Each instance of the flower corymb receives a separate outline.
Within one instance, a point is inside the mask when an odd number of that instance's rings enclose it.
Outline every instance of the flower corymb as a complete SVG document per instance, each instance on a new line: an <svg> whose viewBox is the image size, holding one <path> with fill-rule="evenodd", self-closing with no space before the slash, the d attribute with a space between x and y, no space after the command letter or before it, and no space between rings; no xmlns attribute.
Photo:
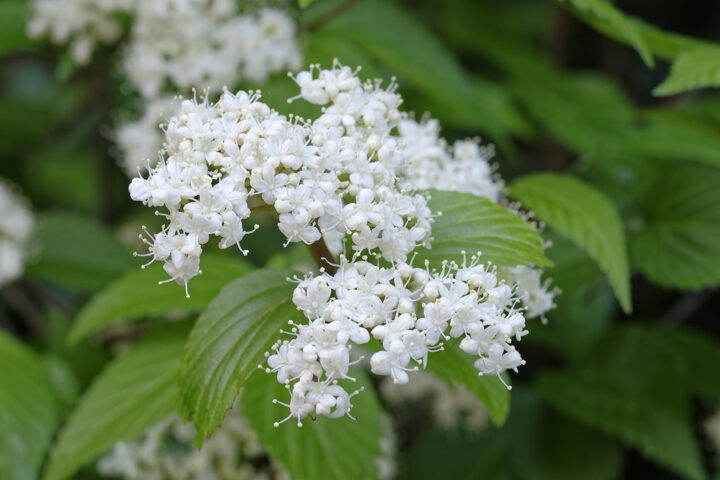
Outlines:
<svg viewBox="0 0 720 480"><path fill-rule="evenodd" d="M335 418L351 414L352 399L362 388L347 391L345 385L354 381L350 367L368 357L372 373L388 376L400 385L410 381L413 372L428 365L430 354L444 349L447 341L456 338L457 347L472 357L479 374L497 376L524 363L514 344L526 334L526 317L542 316L552 305L553 292L540 282L541 271L525 266L499 269L482 261L481 252L462 252L463 261L432 265L415 261L417 247L432 247L432 226L435 215L428 206L429 194L423 190L431 186L463 191L504 203L503 184L488 161L493 151L472 139L449 146L440 137L436 120L415 121L399 109L402 103L394 80L384 87L381 81L362 82L355 71L336 62L331 69L312 67L291 77L300 88L299 98L324 107L314 120L282 116L260 100L260 92L224 92L215 104L207 98L181 101L165 127L165 148L160 163L130 183L131 198L158 209L167 220L160 233L144 232L150 261L163 261L166 272L187 290L190 279L200 273L202 247L216 236L221 248L235 246L247 255L241 240L259 228L247 222L254 208L270 208L287 241L323 246L320 273L290 280L298 283L292 299L307 321L290 325L289 337L274 344L264 367L289 389L290 401L274 400L291 410L286 419L320 415Z"/></svg>

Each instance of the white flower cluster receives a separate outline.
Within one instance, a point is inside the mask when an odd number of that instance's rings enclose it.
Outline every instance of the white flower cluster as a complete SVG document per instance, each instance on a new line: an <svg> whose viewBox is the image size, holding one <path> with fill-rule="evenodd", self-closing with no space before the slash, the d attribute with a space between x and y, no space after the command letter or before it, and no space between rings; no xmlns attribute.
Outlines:
<svg viewBox="0 0 720 480"><path fill-rule="evenodd" d="M448 190L469 193L487 198L494 202L499 202L502 197L503 183L487 160L494 154L491 146L482 147L474 140L456 141L451 149L439 135L440 130L439 121L432 119L421 122L406 118L399 125L400 136L405 144L405 161L403 171L403 182L408 188Z"/></svg>
<svg viewBox="0 0 720 480"><path fill-rule="evenodd" d="M79 64L87 64L97 43L112 43L120 37L122 29L119 19L122 14L134 17L125 57L125 65L128 76L145 97L156 97L167 80L183 90L198 85L207 85L218 88L227 83L234 83L240 76L258 82L264 81L269 74L287 68L298 68L301 61L294 21L281 10L268 8L242 15L238 14L236 1L230 0L32 0L33 15L28 24L28 33L36 38L47 34L56 45L70 43L73 59Z"/></svg>
<svg viewBox="0 0 720 480"><path fill-rule="evenodd" d="M445 263L440 271L412 266L411 254L420 245L428 246L433 218L425 196L411 192L423 178L407 172L445 162L463 164L477 174L477 178L456 183L450 175L462 176L462 168L442 167L430 174L448 176L446 188L458 187L499 200L501 187L487 161L488 152L472 141L456 143L452 155L438 135L437 123L413 125L399 109L402 100L395 92L395 83L382 89L380 81L361 83L356 72L336 62L329 71L314 66L292 78L301 89L297 97L323 106L321 115L312 121L283 117L259 101L259 92L223 93L217 102L185 100L165 127L165 156L146 178L138 176L130 185L131 198L153 207L163 207L168 221L161 232L147 239L151 261L164 261L166 273L183 286L199 272L201 250L213 235L219 238L221 248L237 245L251 232L243 224L255 206L270 205L278 214L279 228L289 242L312 244L323 240L336 252L349 252L351 259L341 255L340 265L316 277L299 280L293 299L308 319L308 324L293 324L292 339L277 343L268 357L269 368L291 392L289 419L321 414L332 418L350 415L353 396L338 383L348 378L351 344L366 344L373 336L384 348L371 356L371 371L400 383L408 383L408 373L426 364L428 353L442 349L445 339L457 338L462 351L477 357L475 364L480 374L497 375L524 363L511 341L525 335L525 308L519 298L533 299L527 291L517 292L515 283L502 280L497 271L480 264L478 255L460 265ZM533 315L542 308L531 306Z"/></svg>
<svg viewBox="0 0 720 480"><path fill-rule="evenodd" d="M287 14L278 9L264 9L249 14L237 15L236 0L165 0L161 1L138 1L135 10L135 18L125 58L125 70L130 80L146 98L156 98L161 92L166 82L170 81L179 90L186 91L195 86L218 89L225 85L235 84L241 78L263 83L271 72L300 68L301 57L296 39L295 24Z"/></svg>
<svg viewBox="0 0 720 480"><path fill-rule="evenodd" d="M166 126L166 158L150 171L148 178L136 177L130 184L130 197L154 207L166 207L169 224L149 242L152 260L164 261L167 273L182 286L199 273L199 259L202 247L213 236L220 237L220 247L238 246L246 233L241 222L250 216L249 199L273 206L279 217L278 226L289 242L315 243L323 236L339 238L350 234L355 252L373 252L388 261L404 261L417 245L426 244L430 232L432 216L424 196L411 194L397 188L395 181L404 153L391 129L403 118L398 109L402 99L394 93L394 83L384 90L378 82L362 84L350 69L336 64L332 70L321 70L318 78L313 78L313 70L300 73L296 78L303 98L326 106L323 113L312 123L283 117L258 100L259 94L224 92L217 104L185 100Z"/></svg>
<svg viewBox="0 0 720 480"><path fill-rule="evenodd" d="M33 17L28 25L29 34L37 37L48 34L53 42L61 44L70 42L73 59L80 64L88 63L96 42L110 43L118 39L122 30L116 17L120 14L131 15L134 20L130 29L123 62L124 73L149 105L138 121L119 126L115 135L126 171L132 176L147 163L155 164L157 151L163 146L158 126L160 113L170 108L170 101L165 99L167 87L172 84L172 91L188 92L195 86L217 93L224 85L234 85L243 79L263 83L270 74L299 68L302 60L294 23L288 14L279 9L267 8L239 15L236 0L33 0Z"/></svg>
<svg viewBox="0 0 720 480"><path fill-rule="evenodd" d="M32 214L22 199L14 193L9 185L0 181L0 209L3 213L0 217L0 286L11 282L22 274L27 254L27 244L32 234L34 221Z"/></svg>
<svg viewBox="0 0 720 480"><path fill-rule="evenodd" d="M132 11L136 4L137 0L32 0L33 15L27 26L28 33L33 37L48 35L52 42L58 44L70 44L71 57L79 64L86 64L90 59L97 43L111 43L118 39L122 32L121 24L115 16L119 13L126 13Z"/></svg>
<svg viewBox="0 0 720 480"><path fill-rule="evenodd" d="M396 406L405 406L409 402L429 400L434 420L445 429L453 429L460 425L472 431L478 431L487 426L489 417L485 405L476 395L461 384L455 384L451 387L443 380L427 372L420 371L415 374L412 382L407 385L400 386L387 379L381 383L380 388L383 399Z"/></svg>
<svg viewBox="0 0 720 480"><path fill-rule="evenodd" d="M426 189L430 188L469 193L487 198L496 203L502 203L515 214L523 216L522 212L517 212L514 205L508 205L503 193L504 187L503 181L488 162L494 151L491 147L481 147L477 140L456 141L451 149L439 135L440 131L439 123L431 118L418 123L410 118L399 123L399 131L403 142L406 160L402 173L402 182L405 188ZM554 307L553 299L559 291L550 288L550 281L542 281L542 270L528 266L518 266L510 268L501 268L497 274L508 283L517 285L518 295L525 307L525 317L530 318L541 317L544 321L544 314Z"/></svg>
<svg viewBox="0 0 720 480"><path fill-rule="evenodd" d="M399 262L388 268L380 267L365 261L348 262L343 259L335 275L325 274L300 281L293 294L293 301L309 320L307 324L292 324L292 339L276 342L268 359L267 373L276 372L278 381L287 385L291 393L290 414L286 419L297 418L299 426L303 417L313 414L335 418L350 414L352 396L337 382L349 378L351 344L366 344L371 336L382 344L382 349L372 354L370 361L372 373L390 376L395 383L404 384L409 382L408 373L426 365L428 354L442 349L444 340L460 338L459 347L466 353L476 357L475 366L481 374L498 375L507 369L515 369L524 363L511 341L526 334L524 317L512 287L499 280L493 271L487 269L474 257L461 265L445 264L440 272Z"/></svg>
<svg viewBox="0 0 720 480"><path fill-rule="evenodd" d="M116 443L112 451L98 461L97 468L101 475L128 480L249 480L266 479L290 480L289 476L279 463L261 461L267 454L259 442L257 436L236 407L228 412L221 427L209 436L199 451L193 444L195 433L192 424L183 423L179 417L174 415L148 430L139 441Z"/></svg>

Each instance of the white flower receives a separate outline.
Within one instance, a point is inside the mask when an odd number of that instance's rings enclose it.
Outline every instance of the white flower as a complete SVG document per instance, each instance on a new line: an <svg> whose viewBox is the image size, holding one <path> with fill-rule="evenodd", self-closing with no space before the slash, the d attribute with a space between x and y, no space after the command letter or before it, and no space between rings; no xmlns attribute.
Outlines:
<svg viewBox="0 0 720 480"><path fill-rule="evenodd" d="M13 190L10 185L0 181L0 209L3 213L0 217L0 287L16 279L22 274L27 256L27 245L32 234L34 222L33 216L24 201Z"/></svg>
<svg viewBox="0 0 720 480"><path fill-rule="evenodd" d="M536 268L525 266L516 266L518 267L502 268L499 273L509 283L517 285L517 293L518 297L526 309L525 314L527 318L534 318L539 317L544 320L544 314L548 311L555 307L554 302L554 297L559 293L559 289L551 289L549 280L541 281L542 271Z"/></svg>

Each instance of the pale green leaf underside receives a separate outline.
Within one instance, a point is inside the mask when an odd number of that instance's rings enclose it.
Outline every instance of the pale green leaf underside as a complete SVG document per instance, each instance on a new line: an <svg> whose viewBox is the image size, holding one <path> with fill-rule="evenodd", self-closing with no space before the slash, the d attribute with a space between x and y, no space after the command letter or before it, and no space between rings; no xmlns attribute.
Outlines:
<svg viewBox="0 0 720 480"><path fill-rule="evenodd" d="M356 421L349 418L333 419L319 417L314 421L310 418L304 418L302 427L297 427L297 419L291 419L275 428L272 424L285 418L289 413L287 407L272 403L273 398L288 403L290 394L277 380L275 375L258 371L249 378L241 396L242 410L261 441L268 449L272 458L283 464L294 480L315 480L376 479L378 475L375 459L381 456L380 441L384 431L381 422L381 408L367 376L360 370L354 370L349 374L358 379L358 384L367 386L365 390L352 398L353 407L352 413ZM345 388L354 388L352 383Z"/></svg>
<svg viewBox="0 0 720 480"><path fill-rule="evenodd" d="M154 264L144 270L131 271L94 296L80 312L68 337L70 342L75 343L94 331L108 326L137 320L143 317L156 316L172 312L190 312L202 309L216 296L225 285L248 272L252 267L245 262L221 255L204 254L202 258L201 266L203 273L191 281L189 288L191 298L185 298L184 289L173 282L166 285L158 285L159 281L166 280L168 276L160 264Z"/></svg>
<svg viewBox="0 0 720 480"><path fill-rule="evenodd" d="M208 306L196 322L184 352L180 378L181 400L181 412L184 418L193 420L196 428L198 444L219 425L226 412L233 404L243 383L264 359L264 354L269 348L283 326L291 319L299 320L300 315L291 301L294 284L287 281L293 272L281 270L260 270L249 273L226 286Z"/></svg>
<svg viewBox="0 0 720 480"><path fill-rule="evenodd" d="M40 359L31 351L4 332L0 330L0 479L32 480L37 478L40 465L58 421L58 404L49 378Z"/></svg>
<svg viewBox="0 0 720 480"><path fill-rule="evenodd" d="M622 223L614 206L601 192L569 175L545 173L521 177L510 184L511 195L533 211L539 219L547 223L558 233L568 237L585 250L600 266L607 275L623 310L627 312L631 311L631 304L628 261Z"/></svg>
<svg viewBox="0 0 720 480"><path fill-rule="evenodd" d="M671 95L701 88L720 86L720 48L708 48L686 51L679 54L672 64L669 76L658 86L653 90L653 94L661 96Z"/></svg>
<svg viewBox="0 0 720 480"><path fill-rule="evenodd" d="M187 331L186 326L172 326L148 339L141 341L111 363L95 380L67 421L52 452L45 474L45 480L59 480L69 478L83 465L108 450L118 441L129 441L139 436L150 427L177 411L179 394L176 382Z"/></svg>
<svg viewBox="0 0 720 480"><path fill-rule="evenodd" d="M428 259L432 267L439 267L444 260L461 262L463 249L469 256L481 251L483 263L491 262L497 265L511 266L529 264L542 266L551 264L542 251L542 239L534 227L503 207L493 203L488 199L465 193L434 190L429 190L431 197L429 205L433 213L443 212L440 216L436 217L432 227L431 249L417 249L418 255L415 263Z"/></svg>

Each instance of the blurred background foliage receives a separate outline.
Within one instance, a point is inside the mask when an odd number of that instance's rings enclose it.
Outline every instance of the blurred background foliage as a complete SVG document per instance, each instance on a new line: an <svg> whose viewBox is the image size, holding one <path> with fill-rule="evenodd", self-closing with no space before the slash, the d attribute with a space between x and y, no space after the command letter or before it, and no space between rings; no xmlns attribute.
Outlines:
<svg viewBox="0 0 720 480"><path fill-rule="evenodd" d="M479 135L496 146L499 171L509 183L511 196L550 219L546 235L553 243L547 254L555 264L547 273L562 291L546 325L533 324L522 349L528 364L513 379L510 412L505 423L478 432L442 429L416 410L394 409L400 447L400 478L598 479L629 478L720 478L717 449L702 425L717 410L720 397L720 322L720 93L692 88L720 86L720 3L706 0L670 1L625 0L511 1L488 0L354 1L318 0L305 10L292 5L298 20L306 63L328 64L336 57L349 66L362 65L365 77L397 77L407 110L439 118L447 139ZM132 257L139 225L159 226L160 220L127 198L127 178L116 162L108 132L113 119L135 112L138 100L119 71L117 49L104 46L89 66L75 67L64 49L26 38L27 2L3 0L0 5L0 175L20 185L40 218L26 276L0 293L0 326L42 352L37 368L52 372L54 394L33 392L57 399L57 417L37 418L39 430L58 424L111 355L102 336L68 346L64 338L92 295L138 267ZM610 282L588 253L571 243L573 225L562 228L562 211L510 180L539 170L571 174L593 186L619 212L630 258L632 310L618 308ZM283 238L268 225L247 240L256 264L286 267L308 258L303 249L277 254ZM262 86L264 100L279 111L290 111L283 99L295 94L296 86L282 74ZM245 266L196 286L198 309ZM144 327L114 330L106 335L135 339ZM0 353L10 359L26 354L7 344ZM153 311L139 307L134 316L153 317Z"/></svg>

